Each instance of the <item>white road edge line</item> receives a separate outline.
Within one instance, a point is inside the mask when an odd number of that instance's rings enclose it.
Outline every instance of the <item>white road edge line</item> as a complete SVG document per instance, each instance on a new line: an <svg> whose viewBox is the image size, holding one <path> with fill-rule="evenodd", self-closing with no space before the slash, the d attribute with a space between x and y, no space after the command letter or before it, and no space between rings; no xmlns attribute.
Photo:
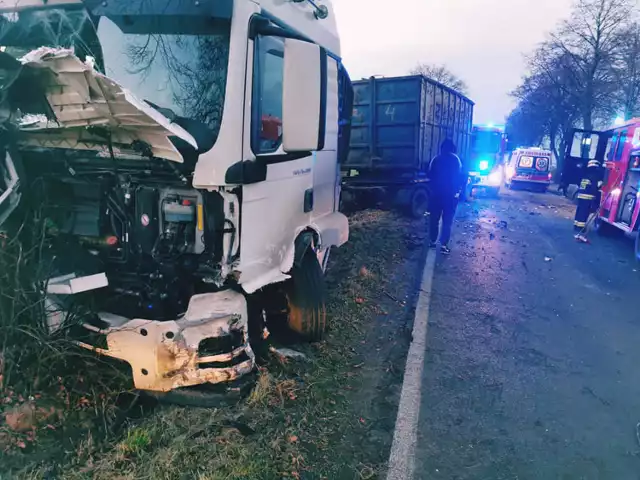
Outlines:
<svg viewBox="0 0 640 480"><path fill-rule="evenodd" d="M422 278L420 292L416 308L412 333L412 341L408 352L400 400L387 472L387 480L412 480L415 466L415 450L417 438L417 427L419 419L421 400L422 376L426 351L427 334L432 285L435 267L436 250L429 250L427 256Z"/></svg>

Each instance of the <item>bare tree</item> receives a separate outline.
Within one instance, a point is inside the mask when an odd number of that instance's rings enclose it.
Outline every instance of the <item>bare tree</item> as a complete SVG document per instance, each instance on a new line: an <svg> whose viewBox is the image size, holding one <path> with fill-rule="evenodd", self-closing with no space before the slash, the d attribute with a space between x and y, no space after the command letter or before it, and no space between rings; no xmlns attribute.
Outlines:
<svg viewBox="0 0 640 480"><path fill-rule="evenodd" d="M577 0L570 18L562 23L560 27L532 58L531 65L533 71L547 72L546 57L561 59L570 75L565 77L563 89L567 95L573 96L581 114L583 127L588 130L593 129L595 120L610 118L615 110L615 93L618 87L614 73L614 68L620 47L621 33L626 27L631 10L630 0Z"/></svg>
<svg viewBox="0 0 640 480"><path fill-rule="evenodd" d="M627 119L633 118L640 113L640 23L634 22L627 28L621 32L619 60L615 68L615 75L616 81L620 88L619 96L621 109Z"/></svg>
<svg viewBox="0 0 640 480"><path fill-rule="evenodd" d="M573 73L567 64L565 53L556 58L547 57L542 71L530 74L524 78L522 84L511 94L520 102L510 117L511 122L522 119L518 129L526 131L519 133L527 138L539 137L538 144L547 138L557 158L561 158L561 154L565 148L564 139L576 123L580 115L576 97L568 92L567 85L571 83Z"/></svg>
<svg viewBox="0 0 640 480"><path fill-rule="evenodd" d="M454 90L463 94L467 94L468 87L465 81L464 81L451 71L444 65L438 65L432 64L420 63L410 71L410 74L415 75L422 75L438 82Z"/></svg>
<svg viewBox="0 0 640 480"><path fill-rule="evenodd" d="M512 139L530 144L548 140L560 164L560 171L566 145L565 140L574 127L580 126L587 130L600 126L608 126L623 106L627 115L637 110L640 96L640 27L630 24L631 0L577 0L570 18L561 24L557 30L528 57L529 71L513 94L519 103L508 118L507 129Z"/></svg>

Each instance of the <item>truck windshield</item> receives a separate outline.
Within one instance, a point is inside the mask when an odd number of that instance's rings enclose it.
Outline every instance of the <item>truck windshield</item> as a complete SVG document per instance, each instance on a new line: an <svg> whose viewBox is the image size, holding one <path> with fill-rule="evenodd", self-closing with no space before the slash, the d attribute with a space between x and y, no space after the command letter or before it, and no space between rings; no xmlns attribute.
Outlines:
<svg viewBox="0 0 640 480"><path fill-rule="evenodd" d="M130 91L140 100L145 100L155 107L163 109L163 113L198 121L204 126L214 141L219 131L225 94L229 47L230 21L199 16L161 15L121 16L92 18L84 8L67 7L0 14L0 49L16 58L20 58L30 51L41 47L64 48L72 49L83 62L90 57L95 61L96 68Z"/></svg>
<svg viewBox="0 0 640 480"><path fill-rule="evenodd" d="M215 139L219 132L225 95L229 47L229 24L202 17L167 16L155 16L100 18L97 31L102 48L105 73L140 99L146 100L154 106L169 110L177 116L199 121L208 127Z"/></svg>
<svg viewBox="0 0 640 480"><path fill-rule="evenodd" d="M472 150L477 153L498 153L501 148L502 134L499 132L491 131L475 130L473 133Z"/></svg>
<svg viewBox="0 0 640 480"><path fill-rule="evenodd" d="M87 56L99 57L99 46L94 27L87 12L82 8L71 8L65 9L49 8L42 10L29 10L22 12L5 13L0 16L0 43L2 50L16 58L20 57L33 50L41 47L64 48L72 49L80 59L85 60Z"/></svg>

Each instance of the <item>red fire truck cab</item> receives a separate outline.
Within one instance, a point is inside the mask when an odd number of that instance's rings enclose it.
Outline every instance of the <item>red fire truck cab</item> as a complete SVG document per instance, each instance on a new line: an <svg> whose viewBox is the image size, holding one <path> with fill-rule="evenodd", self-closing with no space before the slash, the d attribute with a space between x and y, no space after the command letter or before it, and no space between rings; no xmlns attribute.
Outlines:
<svg viewBox="0 0 640 480"><path fill-rule="evenodd" d="M568 145L567 157L563 175L574 178L568 182L580 184L579 179L590 159L598 159L604 167L601 201L595 222L595 229L602 234L617 232L637 233L640 227L640 118L636 118L605 132L585 131L580 130L574 131L574 137ZM636 237L635 255L640 261L640 238Z"/></svg>

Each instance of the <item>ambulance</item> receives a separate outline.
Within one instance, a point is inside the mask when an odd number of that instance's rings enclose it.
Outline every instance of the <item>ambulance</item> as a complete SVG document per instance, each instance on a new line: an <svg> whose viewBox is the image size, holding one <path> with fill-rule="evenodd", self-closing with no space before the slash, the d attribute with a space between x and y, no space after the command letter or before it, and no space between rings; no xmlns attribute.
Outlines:
<svg viewBox="0 0 640 480"><path fill-rule="evenodd" d="M520 148L513 151L505 168L505 182L507 187L512 189L518 186L522 186L542 192L546 192L551 182L552 176L550 171L552 155L551 151L533 147L528 148Z"/></svg>

